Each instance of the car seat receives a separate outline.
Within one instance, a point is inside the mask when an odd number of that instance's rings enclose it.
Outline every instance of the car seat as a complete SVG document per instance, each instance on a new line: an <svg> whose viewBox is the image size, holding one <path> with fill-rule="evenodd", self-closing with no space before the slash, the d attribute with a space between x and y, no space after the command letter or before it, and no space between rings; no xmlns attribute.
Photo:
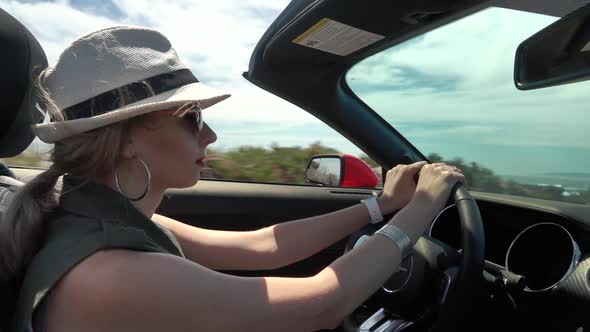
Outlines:
<svg viewBox="0 0 590 332"><path fill-rule="evenodd" d="M5 11L0 8L0 63L0 158L6 158L16 156L25 150L31 143L34 137L30 125L43 120L43 115L34 109L36 98L33 87L35 78L43 70L47 67L47 58L40 44L28 29ZM18 290L13 282L0 284L0 332L7 331L13 310L14 300ZM22 183L16 179L13 172L7 167L0 163L0 222L8 204L14 192Z"/></svg>

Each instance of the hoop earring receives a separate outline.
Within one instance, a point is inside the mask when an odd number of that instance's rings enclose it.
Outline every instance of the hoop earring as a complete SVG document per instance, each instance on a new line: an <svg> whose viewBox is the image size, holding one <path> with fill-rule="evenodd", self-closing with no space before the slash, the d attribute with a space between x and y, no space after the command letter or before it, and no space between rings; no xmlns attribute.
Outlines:
<svg viewBox="0 0 590 332"><path fill-rule="evenodd" d="M145 189L142 194L137 197L129 197L121 188L118 175L119 173L119 167L116 168L114 176L115 176L115 182L117 189L122 195L126 197L131 201L138 201L144 198L148 192L150 188L151 178L151 173L148 166L147 165L144 160L139 157L135 157L140 163L144 168L146 172L148 180L147 181L147 185Z"/></svg>

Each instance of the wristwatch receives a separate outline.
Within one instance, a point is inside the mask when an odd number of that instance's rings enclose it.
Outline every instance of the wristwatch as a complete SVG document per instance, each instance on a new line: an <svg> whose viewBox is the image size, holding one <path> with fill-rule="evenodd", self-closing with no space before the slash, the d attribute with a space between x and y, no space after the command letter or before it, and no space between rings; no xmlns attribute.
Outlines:
<svg viewBox="0 0 590 332"><path fill-rule="evenodd" d="M375 224L379 223L383 221L383 216L381 212L380 208L377 202L377 198L374 196L372 196L368 198L360 201L367 207L367 208L371 218L371 224Z"/></svg>

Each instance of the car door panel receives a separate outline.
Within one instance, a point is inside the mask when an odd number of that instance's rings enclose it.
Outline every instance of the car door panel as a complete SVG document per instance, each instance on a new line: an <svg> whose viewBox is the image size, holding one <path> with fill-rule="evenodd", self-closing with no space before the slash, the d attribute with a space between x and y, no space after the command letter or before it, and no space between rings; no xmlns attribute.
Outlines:
<svg viewBox="0 0 590 332"><path fill-rule="evenodd" d="M373 190L365 189L333 188L313 186L249 183L245 182L213 181L202 180L195 186L189 189L169 190L157 212L188 224L210 229L241 231L253 230L284 222L331 212L356 204L362 199L372 194ZM315 274L343 254L347 242L345 238L335 244L303 261L272 271L232 271L231 273L250 276L263 275L288 276L306 276Z"/></svg>

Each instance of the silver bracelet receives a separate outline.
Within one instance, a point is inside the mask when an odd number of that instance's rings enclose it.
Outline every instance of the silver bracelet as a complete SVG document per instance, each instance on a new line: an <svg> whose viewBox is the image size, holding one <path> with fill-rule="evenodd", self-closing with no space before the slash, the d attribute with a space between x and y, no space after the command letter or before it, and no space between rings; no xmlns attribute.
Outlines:
<svg viewBox="0 0 590 332"><path fill-rule="evenodd" d="M395 244L401 251L402 260L408 256L412 253L413 247L412 243L409 237L402 231L397 227L393 225L387 224L373 234L380 234L387 237L392 240Z"/></svg>

